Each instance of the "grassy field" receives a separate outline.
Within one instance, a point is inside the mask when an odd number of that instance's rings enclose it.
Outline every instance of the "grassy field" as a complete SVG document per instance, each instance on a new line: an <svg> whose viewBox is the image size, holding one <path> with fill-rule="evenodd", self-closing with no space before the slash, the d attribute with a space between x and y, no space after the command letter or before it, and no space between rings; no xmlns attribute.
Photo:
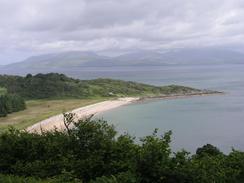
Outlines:
<svg viewBox="0 0 244 183"><path fill-rule="evenodd" d="M0 87L0 96L6 94L7 92L6 88Z"/></svg>
<svg viewBox="0 0 244 183"><path fill-rule="evenodd" d="M9 126L13 126L18 129L23 129L36 123L49 117L59 114L63 112L66 112L76 108L103 101L104 99L98 98L100 99L74 99L52 100L34 100L28 101L26 102L27 106L26 110L10 114L6 117L0 118L0 131L6 130Z"/></svg>

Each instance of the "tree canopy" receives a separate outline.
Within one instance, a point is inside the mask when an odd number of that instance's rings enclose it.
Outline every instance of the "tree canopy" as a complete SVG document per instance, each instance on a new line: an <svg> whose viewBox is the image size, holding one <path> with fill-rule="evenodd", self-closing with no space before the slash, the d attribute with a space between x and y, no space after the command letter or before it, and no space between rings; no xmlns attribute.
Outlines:
<svg viewBox="0 0 244 183"><path fill-rule="evenodd" d="M95 183L173 183L240 183L244 182L244 153L239 151L234 150L228 155L221 152L215 147L209 144L200 148L192 155L184 150L177 152L172 152L170 145L172 132L167 132L161 136L156 129L152 135L142 138L138 144L134 138L128 134L119 135L113 126L102 120L95 120L87 119L74 123L74 129L67 126L67 130L61 131L42 132L41 134L33 133L12 129L0 135L0 180L18 180L34 182L72 182Z"/></svg>
<svg viewBox="0 0 244 183"><path fill-rule="evenodd" d="M0 98L0 117L6 117L8 113L9 114L15 112L17 112L26 109L26 105L24 99L18 95L16 94L8 94L4 95L1 95Z"/></svg>
<svg viewBox="0 0 244 183"><path fill-rule="evenodd" d="M6 88L9 93L13 94L17 94L21 96L26 99L66 98L83 98L106 97L112 97L135 96L158 95L178 94L182 94L196 92L201 92L203 91L187 87L174 85L159 87L150 85L127 81L108 79L81 80L71 78L66 76L62 74L52 73L48 74L38 74L33 76L29 74L25 77L18 76L0 75L0 87Z"/></svg>

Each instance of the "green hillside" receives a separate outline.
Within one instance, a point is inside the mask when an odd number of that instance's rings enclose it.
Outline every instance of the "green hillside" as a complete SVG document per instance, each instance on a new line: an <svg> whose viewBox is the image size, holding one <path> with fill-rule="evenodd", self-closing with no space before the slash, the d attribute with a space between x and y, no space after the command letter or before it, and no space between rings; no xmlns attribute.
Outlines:
<svg viewBox="0 0 244 183"><path fill-rule="evenodd" d="M117 80L107 79L83 80L74 79L61 74L53 73L48 74L38 74L34 76L30 75L30 74L25 77L18 76L0 75L0 88L6 88L8 92L13 94L17 94L27 99L46 99L51 98L51 99L74 98L84 98L107 97L137 96L148 96L176 94L185 94L198 93L203 91L187 87L172 85L168 86L160 87L144 84L134 82Z"/></svg>

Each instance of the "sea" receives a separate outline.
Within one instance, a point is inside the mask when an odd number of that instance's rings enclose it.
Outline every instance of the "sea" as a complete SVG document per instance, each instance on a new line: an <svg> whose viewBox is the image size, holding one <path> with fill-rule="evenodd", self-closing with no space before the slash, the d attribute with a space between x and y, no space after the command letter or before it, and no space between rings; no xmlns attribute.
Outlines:
<svg viewBox="0 0 244 183"><path fill-rule="evenodd" d="M225 65L187 65L151 67L124 67L94 68L78 69L70 74L81 79L106 78L120 79L140 82L159 86L173 84L188 86L203 89L208 89L220 91L226 93L222 95L205 96L177 99L170 99L166 100L156 99L149 100L120 107L103 113L96 117L105 119L116 128L121 134L128 133L135 137L138 141L142 137L152 134L155 128L159 129L159 134L163 134L170 130L173 132L171 146L173 151L185 150L194 153L197 148L209 143L215 145L223 152L228 153L233 149L244 151L244 64L235 65L227 64Z"/></svg>

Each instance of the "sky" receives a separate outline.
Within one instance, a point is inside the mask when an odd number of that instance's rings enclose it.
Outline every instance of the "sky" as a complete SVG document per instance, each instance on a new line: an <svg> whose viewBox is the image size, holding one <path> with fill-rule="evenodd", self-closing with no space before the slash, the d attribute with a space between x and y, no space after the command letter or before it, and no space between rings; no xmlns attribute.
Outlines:
<svg viewBox="0 0 244 183"><path fill-rule="evenodd" d="M100 53L115 54L141 49L152 50L150 49L165 50L179 48L185 48L206 47L210 46L219 47L224 47L242 50L244 47L244 0L127 0L0 0L0 65L8 64L14 62L20 61L29 56L46 53L66 51L92 51Z"/></svg>

